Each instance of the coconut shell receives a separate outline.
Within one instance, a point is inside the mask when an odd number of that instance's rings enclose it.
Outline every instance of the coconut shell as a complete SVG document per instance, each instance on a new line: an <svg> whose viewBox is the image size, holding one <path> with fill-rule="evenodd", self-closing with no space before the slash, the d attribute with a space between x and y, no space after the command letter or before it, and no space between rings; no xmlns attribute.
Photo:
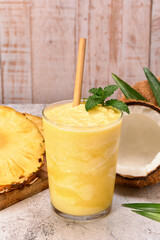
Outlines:
<svg viewBox="0 0 160 240"><path fill-rule="evenodd" d="M134 177L136 178L132 177L132 178L127 177L117 174L116 177L116 184L129 186L142 188L147 186L150 185L155 185L155 184L160 182L160 165L156 170L152 172L145 177Z"/></svg>
<svg viewBox="0 0 160 240"><path fill-rule="evenodd" d="M150 102L156 106L158 106L158 105L151 89L149 84L147 80L143 81L141 81L134 84L132 87L144 97L145 97L148 102ZM125 98L127 97L125 97L124 94L120 100L124 102L126 102L131 101ZM159 76L157 78L160 82L160 76Z"/></svg>

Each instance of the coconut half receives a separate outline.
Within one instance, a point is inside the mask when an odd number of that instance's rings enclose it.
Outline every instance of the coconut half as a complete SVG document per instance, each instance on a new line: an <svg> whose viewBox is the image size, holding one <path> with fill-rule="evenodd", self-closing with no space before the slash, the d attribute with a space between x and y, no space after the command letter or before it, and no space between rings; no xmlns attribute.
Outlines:
<svg viewBox="0 0 160 240"><path fill-rule="evenodd" d="M139 187L143 187L148 185L152 185L160 181L160 109L152 104L147 102L137 101L126 102L130 110L130 114L124 114L120 144L118 164L117 167L117 175L116 182L119 184L135 186Z"/></svg>

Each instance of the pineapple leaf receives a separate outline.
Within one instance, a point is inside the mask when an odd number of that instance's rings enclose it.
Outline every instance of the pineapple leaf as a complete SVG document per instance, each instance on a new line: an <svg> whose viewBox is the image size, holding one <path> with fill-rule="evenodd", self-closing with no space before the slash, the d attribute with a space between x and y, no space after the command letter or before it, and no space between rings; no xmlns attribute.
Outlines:
<svg viewBox="0 0 160 240"><path fill-rule="evenodd" d="M112 73L112 77L123 93L126 98L129 99L133 99L138 100L147 101L144 97L129 85L121 79L116 75Z"/></svg>
<svg viewBox="0 0 160 240"><path fill-rule="evenodd" d="M145 74L147 79L152 91L155 98L157 102L159 107L160 107L160 83L153 73L147 68L143 68Z"/></svg>
<svg viewBox="0 0 160 240"><path fill-rule="evenodd" d="M130 203L128 204L122 204L122 206L129 208L140 210L147 211L147 212L151 212L160 213L160 204L158 203Z"/></svg>
<svg viewBox="0 0 160 240"><path fill-rule="evenodd" d="M150 212L145 211L141 211L131 210L134 212L138 214L153 220L160 222L160 213Z"/></svg>

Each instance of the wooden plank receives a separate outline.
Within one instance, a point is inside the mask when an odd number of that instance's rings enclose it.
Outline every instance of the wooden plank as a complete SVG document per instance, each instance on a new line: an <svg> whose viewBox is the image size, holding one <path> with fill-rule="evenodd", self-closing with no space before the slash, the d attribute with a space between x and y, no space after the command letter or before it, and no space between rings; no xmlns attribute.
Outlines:
<svg viewBox="0 0 160 240"><path fill-rule="evenodd" d="M87 1L83 0L78 2L76 6L76 29L77 27L76 36L76 41L78 44L78 39L83 36L87 37L87 41L86 56L84 76L83 93L83 97L88 96L88 89L95 86L103 86L107 85L108 79L109 54L109 20L108 16L110 16L111 6L110 8L111 1L106 1L102 0L98 1L95 0L91 1Z"/></svg>
<svg viewBox="0 0 160 240"><path fill-rule="evenodd" d="M76 53L76 61L77 61L79 38L83 37L87 39L86 44L86 50L84 68L83 80L82 91L82 97L84 97L88 95L87 93L88 79L88 48L89 44L88 39L88 21L89 15L90 1L86 0L81 0L83 1L76 1L76 13L75 11L76 19L76 45L75 49Z"/></svg>
<svg viewBox="0 0 160 240"><path fill-rule="evenodd" d="M0 3L7 4L5 5L12 4L20 4L18 3L28 4L30 0L0 0Z"/></svg>
<svg viewBox="0 0 160 240"><path fill-rule="evenodd" d="M123 57L122 51L123 33L124 29L123 28L123 13L124 15L123 8L123 0L118 0L120 1L112 1L111 4L111 10L109 20L110 18L109 25L109 62L107 80L108 78L108 84L115 84L114 80L112 78L111 73L115 73L119 76L121 76L123 72L123 68L122 68L121 64ZM113 97L119 97L120 90L119 90L115 92L115 94L111 96Z"/></svg>
<svg viewBox="0 0 160 240"><path fill-rule="evenodd" d="M1 56L2 70L1 79L3 87L3 103L28 103L32 102L32 95L31 72L31 68L30 45L30 13L29 4L25 1L0 1L0 13L1 35Z"/></svg>
<svg viewBox="0 0 160 240"><path fill-rule="evenodd" d="M29 184L20 188L17 189L9 192L7 193L0 193L0 210L1 210L10 206L18 202L34 195L35 194L36 194L47 188L48 188L48 178L46 164L45 164L40 171L37 176L38 177L36 181L32 184L31 185Z"/></svg>
<svg viewBox="0 0 160 240"><path fill-rule="evenodd" d="M2 102L2 93L3 95L2 90L2 70L1 57L1 31L0 34L0 105Z"/></svg>
<svg viewBox="0 0 160 240"><path fill-rule="evenodd" d="M32 42L32 63L33 91L33 102L40 103L50 103L58 100L69 99L73 97L73 93L75 74L75 5L75 0L58 1L60 0L50 1L45 0L43 1L32 0L31 18L32 34L31 38Z"/></svg>
<svg viewBox="0 0 160 240"><path fill-rule="evenodd" d="M150 26L151 4L151 0L141 0L137 1L131 0L124 0L123 9L123 25L122 58L121 69L123 69L122 76L128 83L133 84L138 81L144 80L145 78L142 67L149 67L149 60L150 38Z"/></svg>
<svg viewBox="0 0 160 240"><path fill-rule="evenodd" d="M158 0L153 0L152 3L152 10L151 27L151 38L150 55L150 68L153 73L158 76L160 75L160 27L159 29L160 23L160 13L159 15L160 9L160 1Z"/></svg>

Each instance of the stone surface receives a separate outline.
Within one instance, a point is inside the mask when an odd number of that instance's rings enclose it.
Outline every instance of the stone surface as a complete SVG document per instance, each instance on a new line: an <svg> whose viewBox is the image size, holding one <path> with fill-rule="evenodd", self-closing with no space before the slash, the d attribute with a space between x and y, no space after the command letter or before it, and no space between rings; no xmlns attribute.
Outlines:
<svg viewBox="0 0 160 240"><path fill-rule="evenodd" d="M137 189L126 187L116 186L112 209L110 213L107 217L87 223L77 223L64 220L57 216L53 211L50 202L49 193L48 189L42 192L18 203L4 210L0 211L0 240L77 240L143 240L160 240L160 223L150 220L132 212L130 209L122 208L121 203L142 202L159 202L160 196L160 184L143 189ZM38 115L41 116L41 111L44 105L8 105L20 111Z"/></svg>

